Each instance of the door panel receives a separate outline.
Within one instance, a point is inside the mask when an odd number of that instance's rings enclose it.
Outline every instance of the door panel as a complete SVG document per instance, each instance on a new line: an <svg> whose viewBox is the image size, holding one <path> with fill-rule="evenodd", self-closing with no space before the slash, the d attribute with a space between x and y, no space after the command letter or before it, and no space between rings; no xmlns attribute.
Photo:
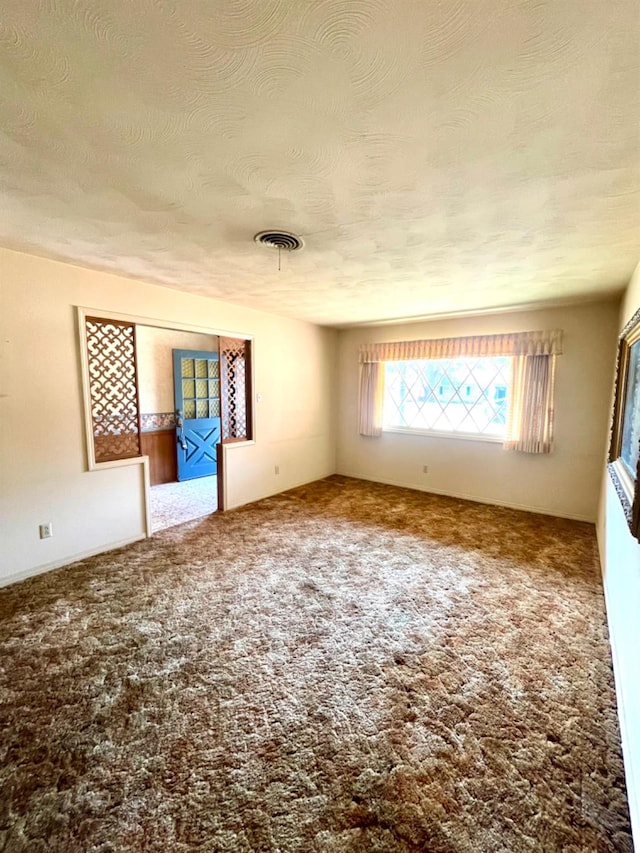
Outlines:
<svg viewBox="0 0 640 853"><path fill-rule="evenodd" d="M177 464L179 481L217 474L216 447L220 440L220 377L218 353L202 351L182 350L173 350L174 376L174 392L176 412Z"/></svg>

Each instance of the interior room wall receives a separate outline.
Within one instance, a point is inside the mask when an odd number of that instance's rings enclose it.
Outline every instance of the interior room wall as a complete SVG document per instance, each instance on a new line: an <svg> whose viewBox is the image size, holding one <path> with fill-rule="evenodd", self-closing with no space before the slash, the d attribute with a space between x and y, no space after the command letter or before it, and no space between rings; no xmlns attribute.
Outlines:
<svg viewBox="0 0 640 853"><path fill-rule="evenodd" d="M427 321L421 323L359 327L343 331L339 338L338 371L339 376L337 469L339 473L449 495L589 521L596 518L601 477L602 457L607 427L618 313L617 300L540 310ZM541 456L505 451L500 443L385 432L377 439L358 435L357 410L359 373L358 348L361 343L445 337L554 328L564 329L564 354L557 359L555 396L556 406L556 439L553 454Z"/></svg>
<svg viewBox="0 0 640 853"><path fill-rule="evenodd" d="M609 630L613 657L621 732L630 809L636 847L640 847L640 544L631 536L619 499L606 470L603 479L598 525L598 536L606 599ZM640 307L640 264L636 269L623 301L618 325L620 331Z"/></svg>
<svg viewBox="0 0 640 853"><path fill-rule="evenodd" d="M216 349L218 344L217 336L139 325L136 329L138 379L141 414L174 412L173 357L173 349L212 351Z"/></svg>
<svg viewBox="0 0 640 853"><path fill-rule="evenodd" d="M228 505L233 507L335 472L333 395L336 332L328 329L164 287L7 250L0 250L0 314L2 354L0 361L0 470L3 482L0 497L0 582L20 577L143 537L145 528L142 465L87 471L76 306L158 320L170 326L181 324L220 333L253 335L255 374L255 443L235 445L227 458ZM53 538L39 540L38 524L53 522Z"/></svg>

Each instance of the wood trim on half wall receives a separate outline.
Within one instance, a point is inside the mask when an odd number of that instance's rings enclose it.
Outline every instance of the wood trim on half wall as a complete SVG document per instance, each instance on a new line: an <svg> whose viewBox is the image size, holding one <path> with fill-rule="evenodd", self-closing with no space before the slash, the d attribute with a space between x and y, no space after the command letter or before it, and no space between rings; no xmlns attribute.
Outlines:
<svg viewBox="0 0 640 853"><path fill-rule="evenodd" d="M217 498L218 500L217 511L222 513L225 509L224 468L224 450L222 442L216 445L217 473Z"/></svg>

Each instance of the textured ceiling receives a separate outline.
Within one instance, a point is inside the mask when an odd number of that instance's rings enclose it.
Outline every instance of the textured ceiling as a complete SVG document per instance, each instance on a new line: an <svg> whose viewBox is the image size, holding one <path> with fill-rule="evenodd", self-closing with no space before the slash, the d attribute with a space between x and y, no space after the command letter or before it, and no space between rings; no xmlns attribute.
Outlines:
<svg viewBox="0 0 640 853"><path fill-rule="evenodd" d="M632 0L134 0L3 0L0 24L0 244L318 322L340 324L606 295L621 290L640 257L640 70L638 54L640 4ZM305 238L305 250L285 256L279 273L276 254L253 243L253 233L266 228L289 229Z"/></svg>

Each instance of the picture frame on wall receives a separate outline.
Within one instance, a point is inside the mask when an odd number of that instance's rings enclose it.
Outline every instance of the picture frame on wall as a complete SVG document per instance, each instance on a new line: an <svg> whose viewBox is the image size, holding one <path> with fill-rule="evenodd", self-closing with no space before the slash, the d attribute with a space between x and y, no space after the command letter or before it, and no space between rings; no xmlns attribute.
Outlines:
<svg viewBox="0 0 640 853"><path fill-rule="evenodd" d="M638 310L624 328L619 338L614 405L608 467L610 475L622 505L631 533L636 539L640 540L640 329L640 310Z"/></svg>

